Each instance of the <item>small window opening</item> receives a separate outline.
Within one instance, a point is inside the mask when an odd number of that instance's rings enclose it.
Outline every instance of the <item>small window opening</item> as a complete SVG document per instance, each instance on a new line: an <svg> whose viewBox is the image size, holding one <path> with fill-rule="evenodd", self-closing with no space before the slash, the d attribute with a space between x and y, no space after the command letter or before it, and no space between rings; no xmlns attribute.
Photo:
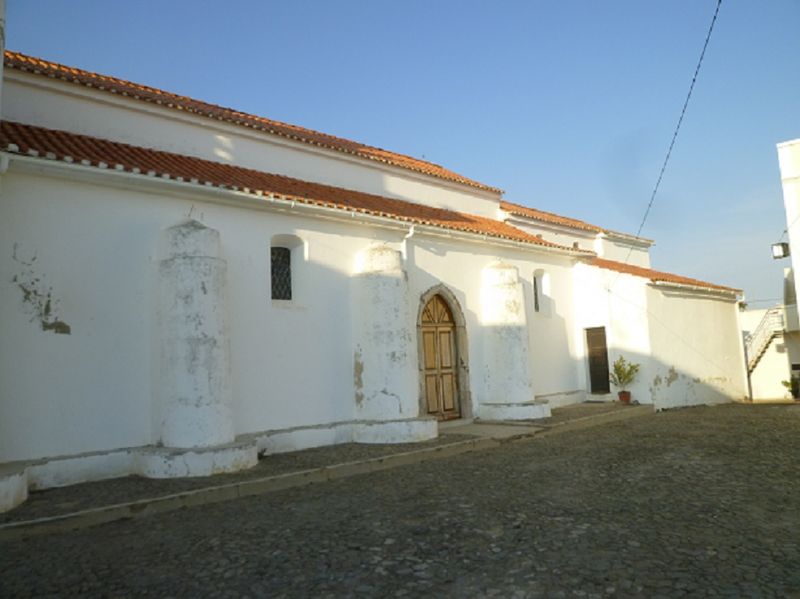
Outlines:
<svg viewBox="0 0 800 599"><path fill-rule="evenodd" d="M550 317L553 306L553 301L551 297L551 287L550 276L545 270L537 269L534 273L532 282L533 288L533 304L534 312L546 317Z"/></svg>
<svg viewBox="0 0 800 599"><path fill-rule="evenodd" d="M291 270L291 249L284 247L271 247L271 294L273 300L292 300Z"/></svg>

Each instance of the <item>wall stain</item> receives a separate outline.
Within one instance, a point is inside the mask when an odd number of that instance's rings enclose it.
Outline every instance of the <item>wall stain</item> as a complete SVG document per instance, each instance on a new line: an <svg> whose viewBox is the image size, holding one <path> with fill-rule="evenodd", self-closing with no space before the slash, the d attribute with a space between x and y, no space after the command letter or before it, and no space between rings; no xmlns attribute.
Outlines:
<svg viewBox="0 0 800 599"><path fill-rule="evenodd" d="M649 389L651 396L651 402L655 405L657 401L658 390L662 383L662 379L660 375L656 375L653 380L652 384Z"/></svg>
<svg viewBox="0 0 800 599"><path fill-rule="evenodd" d="M37 257L35 253L29 260L24 260L18 256L18 244L15 242L12 256L13 260L24 268L19 274L13 276L12 281L22 292L23 307L32 315L31 322L35 321L39 323L43 331L50 331L56 334L71 334L71 327L58 317L59 303L53 296L53 290L43 282L41 277L36 275L34 268Z"/></svg>
<svg viewBox="0 0 800 599"><path fill-rule="evenodd" d="M669 368L668 375L665 380L667 388L668 387L677 380L679 376L674 366Z"/></svg>
<svg viewBox="0 0 800 599"><path fill-rule="evenodd" d="M385 397L393 399L398 402L398 410L399 414L403 414L403 408L402 399L396 394L391 392L385 387L380 391Z"/></svg>

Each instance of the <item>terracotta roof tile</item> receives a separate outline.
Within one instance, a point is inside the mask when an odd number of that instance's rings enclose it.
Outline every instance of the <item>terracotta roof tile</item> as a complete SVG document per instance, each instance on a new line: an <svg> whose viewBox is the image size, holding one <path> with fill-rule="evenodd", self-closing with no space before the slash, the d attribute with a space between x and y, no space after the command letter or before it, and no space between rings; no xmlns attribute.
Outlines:
<svg viewBox="0 0 800 599"><path fill-rule="evenodd" d="M154 103L173 109L185 111L255 129L286 138L380 162L446 180L497 193L503 193L500 189L486 185L462 176L439 165L400 154L293 125L276 121L167 92L159 89L67 66L7 50L5 54L5 67L56 78L143 101Z"/></svg>
<svg viewBox="0 0 800 599"><path fill-rule="evenodd" d="M505 211L513 215L521 216L557 225L599 233L605 232L605 229L579 220L532 208L505 201L501 201L501 208Z"/></svg>
<svg viewBox="0 0 800 599"><path fill-rule="evenodd" d="M143 176L170 178L200 185L206 185L239 191L257 196L276 194L278 201L285 200L389 218L414 224L426 225L527 243L538 246L568 250L574 254L575 250L546 241L499 221L472 215L301 180L196 158L71 133L12 122L1 122L0 127L0 150L47 159L63 161L112 170L118 170Z"/></svg>
<svg viewBox="0 0 800 599"><path fill-rule="evenodd" d="M588 262L588 263L594 266L601 268L648 279L654 282L671 283L699 287L703 287L733 293L740 293L741 290L711 283L691 278L632 265L600 258L595 258Z"/></svg>

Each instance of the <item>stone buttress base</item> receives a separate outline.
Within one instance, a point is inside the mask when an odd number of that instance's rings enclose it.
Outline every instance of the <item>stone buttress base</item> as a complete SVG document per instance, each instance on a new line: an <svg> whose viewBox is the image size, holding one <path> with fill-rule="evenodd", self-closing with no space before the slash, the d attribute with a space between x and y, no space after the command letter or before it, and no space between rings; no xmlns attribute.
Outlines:
<svg viewBox="0 0 800 599"><path fill-rule="evenodd" d="M26 501L29 490L37 490L133 475L156 478L200 477L245 470L258 464L258 456L350 442L383 444L417 442L436 438L438 431L437 421L432 418L384 421L351 421L241 435L233 443L205 448L174 448L151 446L121 449L0 464L0 512L9 510Z"/></svg>

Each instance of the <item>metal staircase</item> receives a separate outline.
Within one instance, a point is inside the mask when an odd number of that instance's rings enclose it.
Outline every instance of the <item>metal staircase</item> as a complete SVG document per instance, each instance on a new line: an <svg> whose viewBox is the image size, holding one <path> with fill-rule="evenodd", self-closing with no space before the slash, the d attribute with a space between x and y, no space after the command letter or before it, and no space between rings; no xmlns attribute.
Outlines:
<svg viewBox="0 0 800 599"><path fill-rule="evenodd" d="M778 336L782 336L784 331L784 319L782 306L768 309L758 325L752 333L746 336L745 343L746 354L748 362L748 372L752 373L761 358L769 347L773 339Z"/></svg>

